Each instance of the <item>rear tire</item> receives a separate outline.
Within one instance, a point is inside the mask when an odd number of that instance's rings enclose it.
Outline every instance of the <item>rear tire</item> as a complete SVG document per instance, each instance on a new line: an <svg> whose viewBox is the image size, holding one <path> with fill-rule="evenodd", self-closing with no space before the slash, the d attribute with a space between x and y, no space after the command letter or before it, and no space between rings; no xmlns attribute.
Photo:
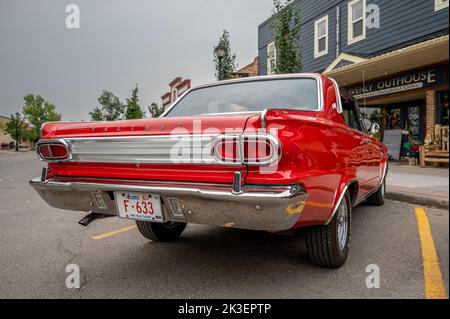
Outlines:
<svg viewBox="0 0 450 319"><path fill-rule="evenodd" d="M367 203L374 206L383 206L385 202L386 190L386 179L384 179L382 183L378 189L376 193L372 194L367 200Z"/></svg>
<svg viewBox="0 0 450 319"><path fill-rule="evenodd" d="M137 227L140 233L146 238L155 242L169 242L178 239L185 229L187 224L183 223L170 222L168 223L156 223L140 221L136 221Z"/></svg>
<svg viewBox="0 0 450 319"><path fill-rule="evenodd" d="M351 232L352 216L352 209L348 191L343 198L333 219L328 225L314 226L307 230L306 237L307 250L311 260L315 264L322 267L333 268L339 268L345 263L348 257Z"/></svg>

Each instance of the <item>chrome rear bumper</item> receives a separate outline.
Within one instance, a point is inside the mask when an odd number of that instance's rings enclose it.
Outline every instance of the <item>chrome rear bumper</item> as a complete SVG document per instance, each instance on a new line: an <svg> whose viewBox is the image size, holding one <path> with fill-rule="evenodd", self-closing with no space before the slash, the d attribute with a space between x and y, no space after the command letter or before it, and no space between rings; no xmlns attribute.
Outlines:
<svg viewBox="0 0 450 319"><path fill-rule="evenodd" d="M299 185L273 186L244 186L239 194L234 193L232 185L191 183L159 182L63 177L57 177L43 182L39 177L29 182L39 194L50 206L61 209L74 211L93 212L110 215L117 215L117 211L114 196L114 191L125 191L157 194L161 196L164 208L164 216L166 221L170 221L219 226L255 230L278 231L291 229L300 218L308 195ZM178 199L182 205L182 212L172 209L169 199ZM98 195L93 193L99 193L104 202L99 204Z"/></svg>

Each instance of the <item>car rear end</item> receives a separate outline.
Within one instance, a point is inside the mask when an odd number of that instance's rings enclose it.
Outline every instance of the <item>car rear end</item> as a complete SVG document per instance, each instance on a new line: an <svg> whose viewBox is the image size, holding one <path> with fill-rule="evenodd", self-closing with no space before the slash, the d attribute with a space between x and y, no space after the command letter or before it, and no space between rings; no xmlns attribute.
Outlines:
<svg viewBox="0 0 450 319"><path fill-rule="evenodd" d="M308 195L298 182L259 183L251 184L246 183L248 171L274 169L283 155L283 148L277 136L269 133L263 129L263 112L251 112L242 114L163 118L146 120L103 123L49 123L42 128L42 138L37 145L38 157L47 163L40 177L29 182L49 205L60 209L87 212L156 223L179 222L258 230L277 231L291 229L298 221Z"/></svg>

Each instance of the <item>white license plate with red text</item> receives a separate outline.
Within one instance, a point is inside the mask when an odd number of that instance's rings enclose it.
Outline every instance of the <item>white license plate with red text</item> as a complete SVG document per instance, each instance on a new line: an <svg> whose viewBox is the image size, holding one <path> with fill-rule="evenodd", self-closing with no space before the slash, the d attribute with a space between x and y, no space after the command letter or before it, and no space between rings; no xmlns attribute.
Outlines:
<svg viewBox="0 0 450 319"><path fill-rule="evenodd" d="M115 196L119 217L121 218L145 221L163 223L164 221L161 203L161 199L159 195L144 193L115 192Z"/></svg>

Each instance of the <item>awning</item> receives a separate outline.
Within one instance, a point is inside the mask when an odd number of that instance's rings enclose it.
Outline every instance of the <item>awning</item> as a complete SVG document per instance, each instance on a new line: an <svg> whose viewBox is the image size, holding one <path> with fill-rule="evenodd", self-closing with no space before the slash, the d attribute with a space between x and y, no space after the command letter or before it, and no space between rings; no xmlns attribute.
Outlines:
<svg viewBox="0 0 450 319"><path fill-rule="evenodd" d="M351 85L365 81L384 77L390 75L422 67L447 61L449 60L449 35L426 41L384 54L352 64L335 69L330 67L338 65L343 56L339 56L324 73L325 75L335 79L342 85L347 86Z"/></svg>

